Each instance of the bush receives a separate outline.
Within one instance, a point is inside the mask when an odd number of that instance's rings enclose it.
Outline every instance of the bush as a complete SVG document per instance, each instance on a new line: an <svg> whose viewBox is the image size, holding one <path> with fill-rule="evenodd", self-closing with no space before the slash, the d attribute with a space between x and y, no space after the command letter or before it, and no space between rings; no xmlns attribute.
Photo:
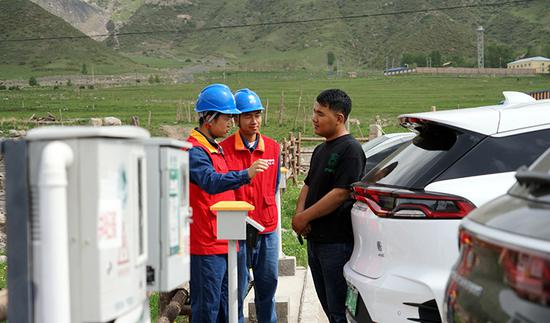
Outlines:
<svg viewBox="0 0 550 323"><path fill-rule="evenodd" d="M59 88L59 86L58 85L54 85L53 88L53 90L58 90Z"/></svg>
<svg viewBox="0 0 550 323"><path fill-rule="evenodd" d="M83 85L80 85L79 88L80 89L84 89L87 88Z"/></svg>
<svg viewBox="0 0 550 323"><path fill-rule="evenodd" d="M94 85L88 85L88 89L94 89L95 88Z"/></svg>
<svg viewBox="0 0 550 323"><path fill-rule="evenodd" d="M38 82L34 76L31 76L29 80L29 85L32 86L37 86L39 85Z"/></svg>
<svg viewBox="0 0 550 323"><path fill-rule="evenodd" d="M71 80L69 78L66 83L67 86L70 87L73 85Z"/></svg>
<svg viewBox="0 0 550 323"><path fill-rule="evenodd" d="M20 89L20 87L16 85L12 86L11 86L7 89L10 90L14 90L19 91Z"/></svg>
<svg viewBox="0 0 550 323"><path fill-rule="evenodd" d="M7 90L7 89L6 85L1 84L0 86L0 90Z"/></svg>

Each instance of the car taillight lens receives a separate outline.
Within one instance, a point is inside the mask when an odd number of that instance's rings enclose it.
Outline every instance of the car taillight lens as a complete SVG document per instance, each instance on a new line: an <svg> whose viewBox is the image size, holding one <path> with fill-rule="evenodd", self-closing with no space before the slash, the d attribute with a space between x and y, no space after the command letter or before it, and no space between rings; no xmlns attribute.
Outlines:
<svg viewBox="0 0 550 323"><path fill-rule="evenodd" d="M458 196L428 193L424 192L414 192L406 190L395 189L391 189L383 187L371 187L353 186L353 195L356 200L366 203L369 207L376 215L381 217L402 218L454 219L462 218L475 208L473 204L467 200Z"/></svg>
<svg viewBox="0 0 550 323"><path fill-rule="evenodd" d="M524 251L519 251L503 248L500 254L501 264L504 271L504 282L514 290L519 297L530 301L544 305L550 305L550 257L543 257L539 255Z"/></svg>

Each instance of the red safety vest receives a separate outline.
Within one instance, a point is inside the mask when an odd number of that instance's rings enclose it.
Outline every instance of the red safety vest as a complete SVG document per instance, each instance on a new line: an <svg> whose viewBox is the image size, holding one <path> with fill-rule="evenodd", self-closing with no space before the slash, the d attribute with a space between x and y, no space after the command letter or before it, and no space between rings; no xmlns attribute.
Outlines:
<svg viewBox="0 0 550 323"><path fill-rule="evenodd" d="M228 250L228 244L227 240L217 240L217 221L216 214L209 208L214 204L220 201L235 201L234 191L230 190L217 194L212 195L204 191L196 184L190 182L190 203L193 213L192 217L193 221L190 225L190 251L192 255L204 255L227 254ZM187 140L195 147L199 147L207 153L212 161L214 169L219 173L228 173L228 168L225 159L218 149L212 146L204 136L200 132L193 130Z"/></svg>
<svg viewBox="0 0 550 323"><path fill-rule="evenodd" d="M262 233L268 233L273 231L277 228L278 215L275 197L275 191L277 178L279 155L280 148L276 141L267 137L260 135L256 149L252 153L246 148L238 131L220 143L224 151L225 159L230 170L240 170L248 168L255 161L259 159L266 159L270 167L265 171L256 175L249 184L241 186L239 189L235 190L236 200L241 201L245 201L255 206L255 210L250 212L249 216L261 224L267 229Z"/></svg>

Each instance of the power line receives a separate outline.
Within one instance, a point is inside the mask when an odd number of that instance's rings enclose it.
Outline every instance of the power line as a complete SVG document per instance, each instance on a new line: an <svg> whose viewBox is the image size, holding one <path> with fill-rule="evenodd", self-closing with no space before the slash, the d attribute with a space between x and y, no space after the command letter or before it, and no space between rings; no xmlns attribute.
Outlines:
<svg viewBox="0 0 550 323"><path fill-rule="evenodd" d="M192 33L226 29L245 28L267 26L286 25L306 23L356 19L410 14L452 10L502 6L512 5L531 2L536 0L512 0L494 3L482 3L433 8L406 10L390 12L329 17L298 20L289 20L244 24L226 25L200 28L184 31L187 33ZM92 38L101 38L110 36L111 33L104 34L71 36L40 37L32 38L0 39L0 42L22 42L33 41L56 40L66 40ZM116 33L117 36L149 35L153 34L170 33L180 33L184 30L176 30L159 30L131 32Z"/></svg>

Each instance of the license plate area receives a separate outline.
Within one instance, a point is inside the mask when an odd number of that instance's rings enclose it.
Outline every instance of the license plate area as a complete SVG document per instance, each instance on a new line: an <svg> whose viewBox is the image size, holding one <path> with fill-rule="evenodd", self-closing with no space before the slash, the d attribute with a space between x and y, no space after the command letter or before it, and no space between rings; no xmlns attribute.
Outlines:
<svg viewBox="0 0 550 323"><path fill-rule="evenodd" d="M356 288L353 285L349 284L348 285L346 297L346 301L345 304L348 311L349 311L355 318L357 310L358 292Z"/></svg>

